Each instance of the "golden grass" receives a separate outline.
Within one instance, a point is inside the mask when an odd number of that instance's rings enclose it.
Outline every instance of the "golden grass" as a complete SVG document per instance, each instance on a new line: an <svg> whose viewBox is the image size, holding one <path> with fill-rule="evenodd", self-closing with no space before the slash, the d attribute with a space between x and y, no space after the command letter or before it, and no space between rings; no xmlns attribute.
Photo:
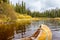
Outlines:
<svg viewBox="0 0 60 40"><path fill-rule="evenodd" d="M10 17L10 19L14 19L15 21L16 17L15 12L13 8L11 7L12 6L6 3L0 3L0 19L2 14L3 18L5 14L6 17Z"/></svg>
<svg viewBox="0 0 60 40"><path fill-rule="evenodd" d="M14 25L12 24L6 24L6 21L4 24L4 21L1 25L0 23L0 40L8 40L8 38L14 35Z"/></svg>
<svg viewBox="0 0 60 40"><path fill-rule="evenodd" d="M13 36L14 32L14 28L16 28L15 30L19 29L18 28L22 28L22 26L27 25L32 22L30 22L30 18L33 18L31 16L20 14L15 12L13 8L8 4L4 3L1 3L0 6L0 12L1 10L0 15L0 40L8 40L9 37Z"/></svg>

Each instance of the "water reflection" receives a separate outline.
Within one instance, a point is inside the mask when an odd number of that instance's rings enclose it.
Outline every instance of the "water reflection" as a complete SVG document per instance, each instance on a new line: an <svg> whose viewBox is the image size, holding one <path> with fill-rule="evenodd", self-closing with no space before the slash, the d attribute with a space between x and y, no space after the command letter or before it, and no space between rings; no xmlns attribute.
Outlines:
<svg viewBox="0 0 60 40"><path fill-rule="evenodd" d="M51 29L55 29L60 28L60 24L59 21L55 20L46 20L48 21L44 21L44 24L48 25Z"/></svg>
<svg viewBox="0 0 60 40"><path fill-rule="evenodd" d="M57 21L56 20L38 20L38 21L32 21L32 23L27 26L23 26L23 29L25 29L25 31L22 30L18 30L19 31L18 34L15 34L13 40L22 38L22 37L28 37L31 36L38 28L40 24L45 24L48 25L49 28L51 28L51 29L57 29L57 30L60 30L60 23ZM19 32L22 31L21 33ZM24 28L25 27L25 28Z"/></svg>

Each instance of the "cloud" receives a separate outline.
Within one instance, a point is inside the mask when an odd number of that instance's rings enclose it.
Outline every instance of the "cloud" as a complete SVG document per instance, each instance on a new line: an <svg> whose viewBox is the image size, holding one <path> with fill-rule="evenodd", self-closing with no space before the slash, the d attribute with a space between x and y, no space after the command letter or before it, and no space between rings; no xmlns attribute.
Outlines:
<svg viewBox="0 0 60 40"><path fill-rule="evenodd" d="M56 7L60 8L60 0L23 0L26 4L26 8L28 8L32 11L44 11L50 9L55 9ZM11 0L13 3L14 4L19 1L17 0ZM22 0L19 0L20 4Z"/></svg>
<svg viewBox="0 0 60 40"><path fill-rule="evenodd" d="M33 11L39 11L42 7L41 2L39 1L35 2L33 2L29 4L30 9Z"/></svg>
<svg viewBox="0 0 60 40"><path fill-rule="evenodd" d="M17 0L9 0L13 3L11 4L15 4L19 1Z"/></svg>

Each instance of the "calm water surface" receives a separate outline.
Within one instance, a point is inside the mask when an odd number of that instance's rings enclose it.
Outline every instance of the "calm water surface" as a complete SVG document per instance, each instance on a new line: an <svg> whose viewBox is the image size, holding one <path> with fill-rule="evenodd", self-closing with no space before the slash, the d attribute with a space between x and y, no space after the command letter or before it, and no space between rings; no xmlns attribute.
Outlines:
<svg viewBox="0 0 60 40"><path fill-rule="evenodd" d="M37 21L32 21L32 23L26 27L26 31L25 34L21 35L23 34L18 32L18 34L15 32L13 40L19 39L23 37L28 37L32 35L39 27L39 25L44 24L48 25L48 26L52 31L53 35L53 39L51 40L60 40L60 35L59 37L60 31L60 23L57 23L57 21L49 20L41 20ZM20 31L20 30L19 29L19 31Z"/></svg>

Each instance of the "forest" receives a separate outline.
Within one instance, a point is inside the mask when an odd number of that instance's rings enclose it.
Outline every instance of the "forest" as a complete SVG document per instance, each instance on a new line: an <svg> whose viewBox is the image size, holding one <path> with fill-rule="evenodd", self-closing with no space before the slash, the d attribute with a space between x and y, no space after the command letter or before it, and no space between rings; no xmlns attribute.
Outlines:
<svg viewBox="0 0 60 40"><path fill-rule="evenodd" d="M36 11L32 12L31 11L28 7L28 10L26 7L26 3L22 1L22 4L19 4L19 2L15 4L17 5L13 6L15 11L21 14L25 14L29 15L33 17L44 17L51 18L60 17L60 9L59 8L47 10L42 12L37 11L36 13Z"/></svg>
<svg viewBox="0 0 60 40"><path fill-rule="evenodd" d="M20 5L18 1L18 3L15 4L17 5L12 4L12 2L7 1L9 0L5 0L3 1L11 5L17 13L21 14L25 14L29 15L33 17L50 17L51 18L60 17L60 9L59 8L47 10L42 12L37 11L36 13L36 11L32 12L31 11L28 7L28 10L26 7L26 3L22 1L22 3Z"/></svg>

